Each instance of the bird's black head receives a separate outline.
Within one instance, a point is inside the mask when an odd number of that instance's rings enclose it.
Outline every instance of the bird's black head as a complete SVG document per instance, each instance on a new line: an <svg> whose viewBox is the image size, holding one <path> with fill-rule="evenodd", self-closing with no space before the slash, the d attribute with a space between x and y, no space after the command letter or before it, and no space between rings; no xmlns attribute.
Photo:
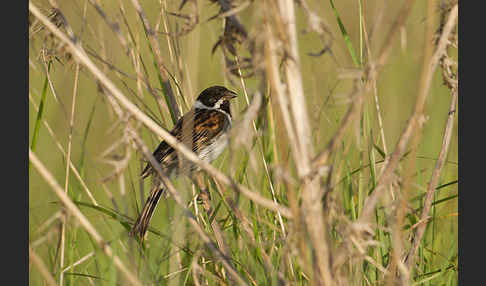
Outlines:
<svg viewBox="0 0 486 286"><path fill-rule="evenodd" d="M238 96L235 92L231 91L226 88L222 86L213 86L208 88L207 88L201 92L197 99L203 105L208 108L221 108L224 106L229 106L229 100Z"/></svg>

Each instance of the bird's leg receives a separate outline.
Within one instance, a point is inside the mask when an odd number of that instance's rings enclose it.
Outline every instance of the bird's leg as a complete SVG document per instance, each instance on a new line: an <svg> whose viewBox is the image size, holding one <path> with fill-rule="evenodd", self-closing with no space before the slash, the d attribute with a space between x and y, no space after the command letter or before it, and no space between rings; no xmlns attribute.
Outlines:
<svg viewBox="0 0 486 286"><path fill-rule="evenodd" d="M200 194L198 196L197 200L202 203L205 210L208 215L212 212L210 203L211 199L209 191L206 185L204 184L203 175L201 172L198 172L193 175L193 180L196 184L200 190Z"/></svg>

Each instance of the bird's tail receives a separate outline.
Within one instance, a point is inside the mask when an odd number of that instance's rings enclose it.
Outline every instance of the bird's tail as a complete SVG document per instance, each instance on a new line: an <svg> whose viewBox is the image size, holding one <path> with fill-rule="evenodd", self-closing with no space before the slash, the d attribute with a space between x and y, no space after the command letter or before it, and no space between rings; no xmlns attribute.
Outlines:
<svg viewBox="0 0 486 286"><path fill-rule="evenodd" d="M164 189L158 188L154 188L151 192L139 216L133 226L130 232L131 236L139 235L140 239L143 240L149 225L150 221L158 203L162 194L164 193Z"/></svg>

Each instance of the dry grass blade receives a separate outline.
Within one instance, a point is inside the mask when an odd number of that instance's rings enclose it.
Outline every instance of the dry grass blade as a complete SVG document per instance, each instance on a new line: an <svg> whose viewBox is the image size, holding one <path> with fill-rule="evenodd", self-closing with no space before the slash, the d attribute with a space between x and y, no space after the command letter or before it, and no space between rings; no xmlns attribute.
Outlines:
<svg viewBox="0 0 486 286"><path fill-rule="evenodd" d="M29 183L30 283L50 285L107 284L146 285L374 285L457 284L458 148L457 138L458 68L457 0L348 1L272 0L255 1L245 0L110 1L91 0L29 2L29 136L30 140ZM199 91L218 84L238 93L230 105L231 129L222 136L228 143L221 155L208 163L193 152L192 119L182 125L183 143L169 132L183 112L191 116ZM181 164L188 164L198 170L166 173L157 162L159 145L173 147ZM145 236L134 235L134 220L143 202L155 202L144 206L152 212ZM143 176L146 166L152 166L153 176Z"/></svg>
<svg viewBox="0 0 486 286"><path fill-rule="evenodd" d="M78 208L64 192L51 173L46 168L43 164L29 148L29 159L41 175L50 186L66 208L79 222L83 228L87 231L102 250L104 251L106 255L113 259L114 264L132 285L143 285L130 270L128 270L118 256L114 255L111 247L110 247Z"/></svg>
<svg viewBox="0 0 486 286"><path fill-rule="evenodd" d="M216 256L223 264L225 268L236 282L239 285L246 285L246 283L236 271L228 257L224 255L224 251L220 250L210 238L199 224L194 216L186 206L184 201L169 179L164 173L154 157L143 143L137 134L130 129L127 130L127 131L136 144L142 151L145 157L147 157L152 166L154 166L155 170L165 186L178 205L183 209L191 224L197 233L206 245Z"/></svg>
<svg viewBox="0 0 486 286"><path fill-rule="evenodd" d="M419 246L427 225L427 219L433 200L433 195L439 180L439 176L443 166L444 166L450 143L454 124L454 118L456 107L457 96L458 96L457 90L452 91L451 101L448 113L448 117L445 128L442 144L436 164L429 183L427 187L426 196L423 209L420 218L421 223L418 227L415 234L411 248L406 258L407 267L410 268L413 262L415 254ZM449 15L449 18L445 26L439 42L443 44L448 40L450 34L456 23L458 8L457 3L452 9ZM442 56L437 49L436 55Z"/></svg>
<svg viewBox="0 0 486 286"><path fill-rule="evenodd" d="M407 0L401 10L398 14L397 18L387 35L385 43L382 46L376 62L371 61L364 69L365 73L364 78L368 81L361 93L366 94L370 89L370 83L376 81L378 73L387 61L389 55L394 41L401 27L403 27L415 0ZM354 99L345 116L338 131L330 142L325 150L321 152L312 159L312 164L315 171L322 165L326 163L334 148L340 139L344 135L343 131L349 124L356 114L356 112L360 110L360 105L362 101L362 97L358 97Z"/></svg>
<svg viewBox="0 0 486 286"><path fill-rule="evenodd" d="M234 264L230 261L232 260L231 251L224 237L223 231L222 231L221 227L215 218L210 221L210 226L213 231L217 244L221 252L224 256L228 258L228 263L231 268L234 269ZM209 192L207 188L204 184L200 173L196 178L196 182L198 186L201 191L200 196L203 202L203 206L206 212L208 218L214 214L214 210L211 206ZM230 284L234 284L233 277L230 275L229 280Z"/></svg>
<svg viewBox="0 0 486 286"><path fill-rule="evenodd" d="M69 160L69 163L71 170L75 175L81 185L90 199L94 205L98 205L98 204L85 182L71 160ZM56 144L56 146L64 157L66 157L66 153L64 149L57 138L56 137L54 132L50 125L49 125L45 119L41 119L48 132ZM34 101L30 94L29 95L29 99L33 105L34 109L38 110L38 107Z"/></svg>
<svg viewBox="0 0 486 286"><path fill-rule="evenodd" d="M289 134L295 133L295 138L288 138L295 141L293 153L298 175L301 179L307 177L312 168L310 159L313 152L308 114L305 101L298 49L296 20L294 2L290 0L279 0L277 9L273 10L273 16L280 25L280 31L284 33L282 42L284 53L288 56L284 58L283 67L285 75L286 92L282 94L283 89L278 87L279 81L275 59L269 63L273 66L268 70L271 77L276 78L272 80L276 89L284 117L287 112L285 103L289 101L289 107L292 118L290 122L286 122ZM308 259L313 268L306 270L313 274L314 283L329 285L333 284L330 266L330 255L328 241L323 236L326 232L326 226L324 221L320 197L321 193L319 180L304 180L302 187L302 205L300 209L301 218L310 239L310 248L312 253L312 258ZM274 39L268 38L268 45L275 48ZM307 249L302 249L302 257L306 257Z"/></svg>
<svg viewBox="0 0 486 286"><path fill-rule="evenodd" d="M29 259L38 267L39 271L44 278L47 284L51 286L55 286L57 285L54 279L48 270L41 258L37 255L33 249L29 246Z"/></svg>
<svg viewBox="0 0 486 286"><path fill-rule="evenodd" d="M407 125L401 136L393 153L380 178L374 191L365 201L362 214L360 221L363 222L369 220L374 210L379 198L382 196L385 186L389 184L392 177L391 174L397 165L401 155L404 151L410 137L412 133L417 127L421 127L419 122L422 120L422 116L421 112L430 87L432 77L440 58L443 54L447 43L447 40L455 24L458 15L457 10L457 6L455 6L449 17L449 23L445 27L438 45L434 54L430 60L425 63L424 69L426 69L418 95L416 105Z"/></svg>
<svg viewBox="0 0 486 286"><path fill-rule="evenodd" d="M68 45L76 58L89 69L98 80L105 86L124 108L138 120L144 124L155 133L166 141L171 146L183 155L190 161L203 169L218 180L224 184L230 186L256 203L270 210L276 211L278 209L283 216L288 218L292 216L289 209L280 205L276 206L274 201L267 199L243 186L237 184L231 179L219 171L209 163L203 161L193 152L183 144L182 144L173 136L167 131L155 123L151 118L144 114L141 110L125 97L122 93L89 58L79 44L73 42L56 27L31 3L29 3L29 8L34 15L39 18L42 23L49 29L60 39Z"/></svg>
<svg viewBox="0 0 486 286"><path fill-rule="evenodd" d="M256 117L256 114L260 109L262 98L261 93L257 91L254 95L252 105L248 109L246 118L250 117L253 128L253 130L257 135L257 130L254 118ZM274 184L271 179L267 162L264 155L263 150L262 142L260 140L260 148L261 156L267 178L270 186L273 202L278 203L275 195ZM239 67L239 61L237 56L236 58L236 62L238 66L238 73L240 77L240 81L244 91L245 99L248 105L250 105L248 94L244 80L241 73L241 69ZM281 214L277 212L279 222L284 236L286 232L285 228ZM251 134L251 131L247 130L241 133L239 134Z"/></svg>
<svg viewBox="0 0 486 286"><path fill-rule="evenodd" d="M308 114L306 107L301 74L300 69L300 63L298 51L295 13L294 8L294 4L292 0L279 0L280 16L284 24L284 28L287 34L287 40L283 43L288 56L284 63L284 69L286 77L287 89L287 97L288 97L295 127L298 145L299 160L297 160L299 176L303 178L310 170L309 158L312 153L312 146L310 141L311 135L309 125Z"/></svg>
<svg viewBox="0 0 486 286"><path fill-rule="evenodd" d="M87 260L91 257L94 256L95 252L90 252L90 253L82 257L82 258L70 265L65 268L64 268L62 272L66 272L67 270L71 269Z"/></svg>
<svg viewBox="0 0 486 286"><path fill-rule="evenodd" d="M151 27L145 14L138 0L132 0L132 3L137 11L143 23L146 32L148 37L157 62L158 70L163 82L164 94L168 99L170 106L169 110L172 117L174 123L179 119L181 115L181 111L178 105L173 92L169 79L169 75L163 63L159 43L155 32Z"/></svg>
<svg viewBox="0 0 486 286"><path fill-rule="evenodd" d="M72 138L74 126L74 119L77 94L78 85L79 79L79 64L76 64L76 68L74 82L73 92L71 113L69 125L68 146L66 161L65 176L65 180L64 191L67 195L68 192L69 182L70 166L71 160ZM65 234L66 220L63 220L61 234L61 247L60 266L61 270L64 266L64 254ZM60 285L63 285L63 278L64 272L61 272L60 277Z"/></svg>

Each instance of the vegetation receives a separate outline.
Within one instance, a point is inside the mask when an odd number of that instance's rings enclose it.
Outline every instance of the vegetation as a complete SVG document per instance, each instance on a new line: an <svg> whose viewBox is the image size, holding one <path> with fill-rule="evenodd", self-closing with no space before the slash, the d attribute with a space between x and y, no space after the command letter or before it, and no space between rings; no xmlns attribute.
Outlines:
<svg viewBox="0 0 486 286"><path fill-rule="evenodd" d="M79 1L31 0L29 6L29 277L31 285L457 285L458 148L456 107L458 91L457 62L457 1L268 0L120 1ZM159 204L144 242L127 235L153 183L138 176L159 141L175 142L168 132L180 115L188 111L200 91L211 85L223 85L240 94L231 107L235 121L229 147L212 165L199 163L183 144L174 144L183 157L200 165L203 170L193 176L173 178L167 186L170 196ZM209 197L198 194L209 191Z"/></svg>

